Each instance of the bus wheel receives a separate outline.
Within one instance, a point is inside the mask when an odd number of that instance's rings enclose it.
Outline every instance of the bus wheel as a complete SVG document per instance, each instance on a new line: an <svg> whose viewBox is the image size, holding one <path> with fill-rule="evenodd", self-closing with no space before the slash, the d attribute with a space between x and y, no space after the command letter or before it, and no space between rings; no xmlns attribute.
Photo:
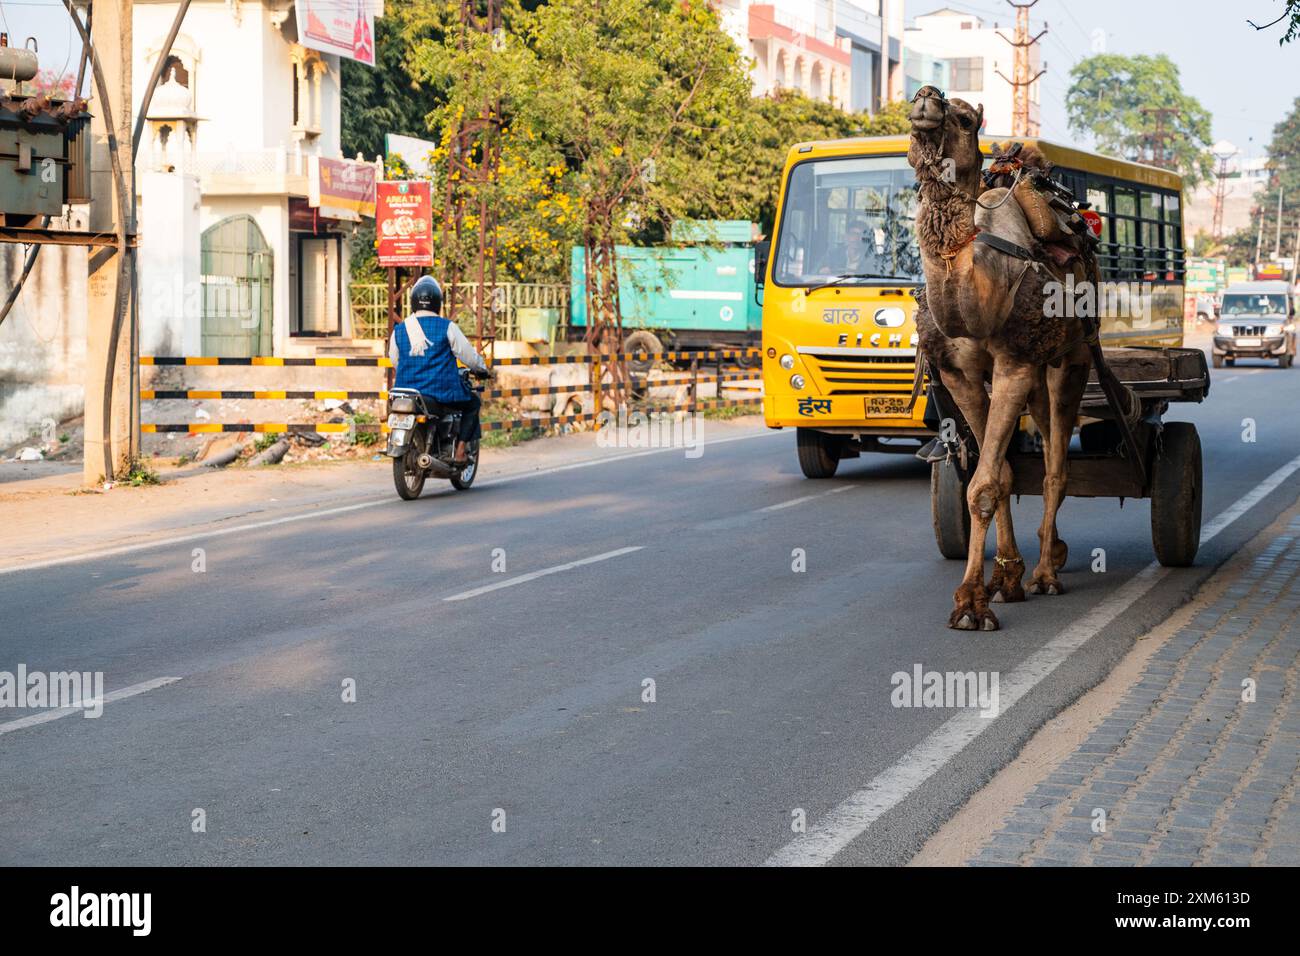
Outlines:
<svg viewBox="0 0 1300 956"><path fill-rule="evenodd" d="M931 501L932 521L936 542L942 556L949 559L965 559L968 555L970 535L970 518L966 496L966 484L956 463L950 459L932 462L931 485Z"/></svg>
<svg viewBox="0 0 1300 956"><path fill-rule="evenodd" d="M830 435L810 428L797 428L797 450L799 463L804 476L811 479L831 478L836 472L840 455L845 440L842 436Z"/></svg>
<svg viewBox="0 0 1300 956"><path fill-rule="evenodd" d="M1153 547L1158 561L1164 566L1183 567L1192 565L1199 546L1202 517L1202 460L1200 440L1195 425L1183 422L1165 423L1160 436L1158 452L1154 461L1151 482L1151 523Z"/></svg>

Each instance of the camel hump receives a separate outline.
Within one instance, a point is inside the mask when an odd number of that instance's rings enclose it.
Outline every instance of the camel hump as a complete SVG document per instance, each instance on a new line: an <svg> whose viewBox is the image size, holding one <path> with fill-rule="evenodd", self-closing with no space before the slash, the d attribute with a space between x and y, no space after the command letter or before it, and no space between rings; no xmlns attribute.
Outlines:
<svg viewBox="0 0 1300 956"><path fill-rule="evenodd" d="M1035 239L1024 214L1018 203L1014 201L1001 202L1007 192L1006 188L999 187L985 191L980 195L974 217L976 225L979 229L1028 248L1034 248Z"/></svg>

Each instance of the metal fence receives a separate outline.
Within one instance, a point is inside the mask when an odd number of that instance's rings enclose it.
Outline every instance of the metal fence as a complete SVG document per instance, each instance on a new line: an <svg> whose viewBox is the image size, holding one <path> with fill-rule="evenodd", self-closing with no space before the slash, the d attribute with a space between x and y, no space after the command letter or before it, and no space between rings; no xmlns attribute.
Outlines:
<svg viewBox="0 0 1300 956"><path fill-rule="evenodd" d="M519 340L521 336L519 310L525 308L553 309L557 311L556 336L562 335L568 324L570 287L565 283L501 283L494 288L493 301L497 340ZM352 283L351 291L354 337L358 339L384 339L387 334L387 319L386 315L387 289L385 285ZM466 334L472 337L476 332L474 314L477 306L478 286L474 283L457 283L456 288L456 320Z"/></svg>

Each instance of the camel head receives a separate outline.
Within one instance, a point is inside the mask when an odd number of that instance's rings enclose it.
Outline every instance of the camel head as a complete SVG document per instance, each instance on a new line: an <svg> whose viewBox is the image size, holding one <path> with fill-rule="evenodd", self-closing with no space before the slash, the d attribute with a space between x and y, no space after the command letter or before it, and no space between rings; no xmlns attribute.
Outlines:
<svg viewBox="0 0 1300 956"><path fill-rule="evenodd" d="M936 87L924 86L915 94L909 116L912 131L907 160L922 181L945 175L946 168L958 182L980 172L982 161L979 145L979 132L983 118L983 106L973 107L962 99L949 99Z"/></svg>

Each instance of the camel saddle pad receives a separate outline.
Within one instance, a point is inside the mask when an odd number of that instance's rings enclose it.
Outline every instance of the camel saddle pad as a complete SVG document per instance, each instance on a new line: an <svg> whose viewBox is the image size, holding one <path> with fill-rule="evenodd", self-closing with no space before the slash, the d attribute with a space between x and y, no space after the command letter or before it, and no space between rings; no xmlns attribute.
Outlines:
<svg viewBox="0 0 1300 956"><path fill-rule="evenodd" d="M1038 190L1027 180L1022 180L1014 186L1013 194L1025 217L1031 233L1041 242L1058 242L1071 240L1073 236L1062 217L1051 207L1049 197Z"/></svg>

